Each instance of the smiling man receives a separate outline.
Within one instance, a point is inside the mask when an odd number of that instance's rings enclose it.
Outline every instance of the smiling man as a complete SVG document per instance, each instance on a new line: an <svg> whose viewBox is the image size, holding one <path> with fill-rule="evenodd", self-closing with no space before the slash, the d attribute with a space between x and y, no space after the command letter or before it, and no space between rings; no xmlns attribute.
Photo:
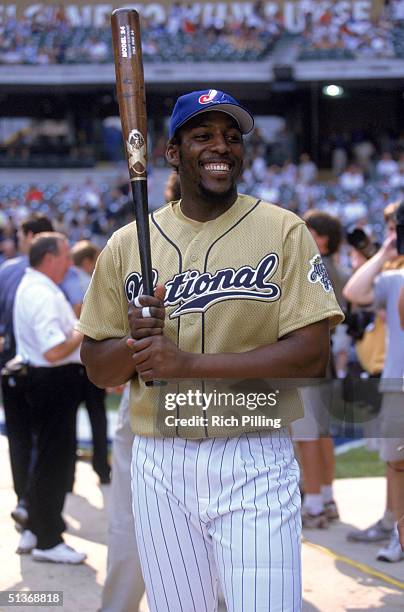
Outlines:
<svg viewBox="0 0 404 612"><path fill-rule="evenodd" d="M243 136L253 128L253 116L228 94L213 89L188 93L178 99L171 116L166 158L179 175L182 197L151 214L151 239L156 289L154 296L142 296L140 265L133 223L116 232L101 254L83 307L79 328L85 335L81 354L91 379L100 386L113 386L131 380L131 424L135 433L132 468L133 507L140 554L150 608L153 612L189 610L213 612L217 605L217 581L221 584L228 611L255 610L299 611L301 607L299 475L286 425L302 415L296 391L281 390L278 405L269 404L269 395L254 388L254 380L323 377L329 356L329 327L341 320L341 313L317 249L303 221L291 213L251 197L238 194L236 183L243 165ZM216 392L215 379L225 379L238 388L240 381L247 381L257 403L267 401L267 415L281 417L282 428L275 430L268 425L271 419L230 419L229 395ZM186 390L189 381L188 393L211 392L218 401L215 414L227 418L212 420L206 406L184 405L181 392ZM167 414L161 400L174 388L178 393L176 410ZM162 388L144 385L151 380L177 381ZM177 427L169 427L163 417L173 413ZM205 417L192 421L191 414Z"/></svg>

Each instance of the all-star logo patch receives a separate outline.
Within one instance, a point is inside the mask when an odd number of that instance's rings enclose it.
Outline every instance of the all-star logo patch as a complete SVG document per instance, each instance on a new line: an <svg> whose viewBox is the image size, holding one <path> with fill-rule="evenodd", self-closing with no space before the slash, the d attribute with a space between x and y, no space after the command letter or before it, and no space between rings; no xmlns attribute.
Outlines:
<svg viewBox="0 0 404 612"><path fill-rule="evenodd" d="M203 313L212 305L226 300L243 299L270 302L278 300L281 294L280 286L270 281L279 266L279 258L274 252L265 256L255 268L250 266L243 266L238 269L228 268L221 269L213 274L209 272L201 273L196 270L188 270L176 275L166 283L165 306L177 306L170 314L171 319L190 313ZM139 273L133 273L125 280L125 292L129 302L142 292L142 282ZM154 279L157 284L157 272L154 270Z"/></svg>
<svg viewBox="0 0 404 612"><path fill-rule="evenodd" d="M320 255L316 254L310 261L310 269L307 277L309 281L313 284L319 282L323 288L328 294L332 289L332 284L330 280L325 266Z"/></svg>

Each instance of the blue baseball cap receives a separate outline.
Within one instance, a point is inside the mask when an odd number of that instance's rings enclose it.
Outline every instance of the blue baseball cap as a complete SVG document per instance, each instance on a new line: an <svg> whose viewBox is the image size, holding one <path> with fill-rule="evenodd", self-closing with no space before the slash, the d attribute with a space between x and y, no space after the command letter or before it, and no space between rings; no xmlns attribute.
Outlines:
<svg viewBox="0 0 404 612"><path fill-rule="evenodd" d="M219 111L224 112L233 117L236 121L242 134L248 134L253 128L254 124L254 120L250 112L243 107L231 96L224 92L213 89L207 90L196 91L180 96L175 105L170 119L169 128L169 138L173 137L178 129L194 116L209 111Z"/></svg>

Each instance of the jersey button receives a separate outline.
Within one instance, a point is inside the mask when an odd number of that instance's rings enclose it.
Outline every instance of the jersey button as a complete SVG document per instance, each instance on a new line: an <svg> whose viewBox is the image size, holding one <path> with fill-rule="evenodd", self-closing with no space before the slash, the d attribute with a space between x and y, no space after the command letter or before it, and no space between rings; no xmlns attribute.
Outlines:
<svg viewBox="0 0 404 612"><path fill-rule="evenodd" d="M189 323L190 325L194 325L196 321L195 317L190 317L189 319Z"/></svg>
<svg viewBox="0 0 404 612"><path fill-rule="evenodd" d="M197 254L193 253L192 255L191 253L190 259L192 262L196 262L198 259L199 258Z"/></svg>

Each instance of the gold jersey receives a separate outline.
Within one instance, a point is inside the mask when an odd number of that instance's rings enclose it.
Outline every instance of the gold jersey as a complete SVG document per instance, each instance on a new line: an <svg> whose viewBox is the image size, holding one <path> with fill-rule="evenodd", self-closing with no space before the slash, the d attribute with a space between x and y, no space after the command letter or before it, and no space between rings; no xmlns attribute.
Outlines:
<svg viewBox="0 0 404 612"><path fill-rule="evenodd" d="M202 223L187 218L182 213L179 201L170 203L150 215L150 229L154 282L166 286L166 319L164 332L182 350L194 353L238 353L276 342L289 332L328 318L332 327L343 319L324 265L304 221L289 211L245 195L240 195L233 206L218 218ZM96 340L124 337L129 331L127 311L129 302L142 292L140 264L137 244L135 223L130 223L113 234L99 257L90 286L86 294L78 328L84 334ZM164 399L168 392L200 387L215 392L215 381L187 383L179 381L163 387L147 387L136 375L131 382L131 422L134 432L148 436L177 436L195 438L239 435L241 431L266 430L265 419L252 419L250 423L232 427L217 425L211 426L196 419L191 426L166 427L164 423L165 408ZM302 407L297 390L284 389L272 414L281 417L283 426L302 416ZM177 407L177 415L203 414L199 408ZM234 381L235 388L239 388L240 381Z"/></svg>

